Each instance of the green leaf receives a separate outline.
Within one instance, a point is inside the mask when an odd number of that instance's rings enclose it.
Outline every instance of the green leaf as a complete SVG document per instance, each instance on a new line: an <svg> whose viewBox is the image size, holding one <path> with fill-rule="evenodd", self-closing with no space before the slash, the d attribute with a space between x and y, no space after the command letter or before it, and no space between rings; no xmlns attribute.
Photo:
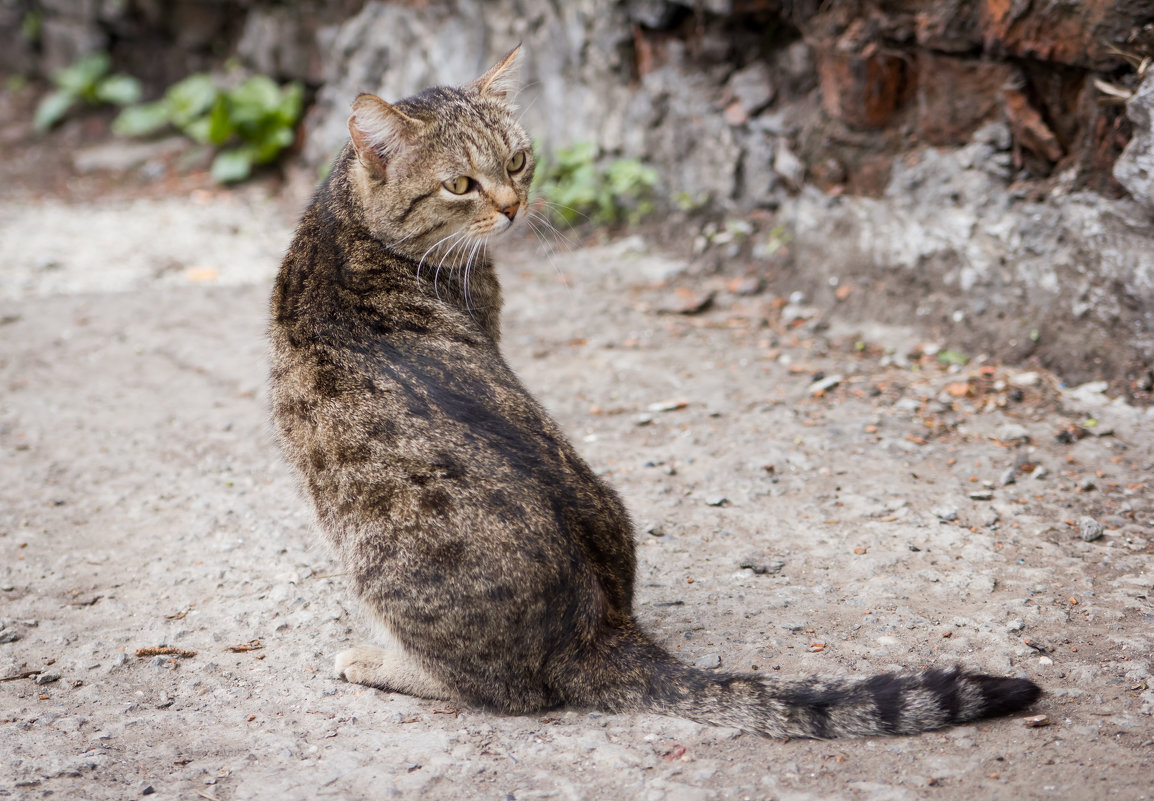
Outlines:
<svg viewBox="0 0 1154 801"><path fill-rule="evenodd" d="M300 118L303 107L303 86L298 82L293 82L283 87L280 102L277 111L278 120L287 126L294 127Z"/></svg>
<svg viewBox="0 0 1154 801"><path fill-rule="evenodd" d="M54 81L60 89L70 93L76 97L82 97L90 101L95 99L95 92L97 81L107 73L111 66L111 60L107 53L101 52L94 52L82 57L71 65L60 70L54 75Z"/></svg>
<svg viewBox="0 0 1154 801"><path fill-rule="evenodd" d="M259 129L267 118L276 114L281 102L281 92L274 80L264 75L257 75L248 79L227 93L227 99L230 117L234 126L247 138L252 138L258 134Z"/></svg>
<svg viewBox="0 0 1154 801"><path fill-rule="evenodd" d="M253 155L248 146L221 151L215 158L211 166L211 175L214 180L220 183L231 183L245 180L250 176L253 163Z"/></svg>
<svg viewBox="0 0 1154 801"><path fill-rule="evenodd" d="M45 132L59 122L76 101L76 96L63 90L53 92L43 98L37 107L34 118L34 129L38 132Z"/></svg>
<svg viewBox="0 0 1154 801"><path fill-rule="evenodd" d="M957 351L951 350L942 350L937 353L937 359L941 364L948 365L954 365L963 366L968 363L968 358L963 354Z"/></svg>
<svg viewBox="0 0 1154 801"><path fill-rule="evenodd" d="M258 164L265 164L274 161L284 149L291 145L295 139L294 129L288 126L278 125L268 131L264 138L258 142L254 142L254 162Z"/></svg>
<svg viewBox="0 0 1154 801"><path fill-rule="evenodd" d="M209 116L208 141L217 146L224 144L235 133L235 127L233 121L230 117L226 98L222 95L218 97Z"/></svg>
<svg viewBox="0 0 1154 801"><path fill-rule="evenodd" d="M151 103L129 106L123 109L112 123L112 130L115 135L128 137L140 137L152 134L166 127L169 122L167 107L163 100Z"/></svg>
<svg viewBox="0 0 1154 801"><path fill-rule="evenodd" d="M200 144L210 144L211 119L207 116L203 116L190 122L182 127L185 134Z"/></svg>
<svg viewBox="0 0 1154 801"><path fill-rule="evenodd" d="M140 81L133 77L119 73L105 78L98 83L95 90L96 97L100 101L116 105L126 106L138 101L142 92Z"/></svg>
<svg viewBox="0 0 1154 801"><path fill-rule="evenodd" d="M166 92L164 98L171 121L179 128L185 129L195 120L208 112L217 100L219 92L211 76L203 73L196 73L172 85Z"/></svg>

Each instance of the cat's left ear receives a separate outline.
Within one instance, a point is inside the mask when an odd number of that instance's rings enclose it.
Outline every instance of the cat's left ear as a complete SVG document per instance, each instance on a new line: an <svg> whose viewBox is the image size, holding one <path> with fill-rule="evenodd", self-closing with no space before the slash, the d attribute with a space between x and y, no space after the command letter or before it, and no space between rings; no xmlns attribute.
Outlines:
<svg viewBox="0 0 1154 801"><path fill-rule="evenodd" d="M407 147L418 138L422 124L380 98L370 94L361 94L354 101L348 123L351 140L359 160L374 177L384 180L388 164Z"/></svg>
<svg viewBox="0 0 1154 801"><path fill-rule="evenodd" d="M520 72L520 58L521 46L519 43L497 63L481 76L467 85L474 89L482 96L510 103L521 87Z"/></svg>

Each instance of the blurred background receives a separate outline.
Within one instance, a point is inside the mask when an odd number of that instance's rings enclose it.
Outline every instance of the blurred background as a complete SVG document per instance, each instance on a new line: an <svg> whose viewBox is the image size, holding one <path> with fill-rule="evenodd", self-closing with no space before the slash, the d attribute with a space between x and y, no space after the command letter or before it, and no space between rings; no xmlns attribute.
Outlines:
<svg viewBox="0 0 1154 801"><path fill-rule="evenodd" d="M518 42L523 42L526 86L518 101L543 161L536 193L559 227L577 226L577 239L636 230L693 260L686 281L724 275L737 293L779 293L819 315L913 326L963 359L977 354L1052 369L1071 384L1104 379L1115 393L1148 403L1154 383L1154 80L1147 77L1154 46L1154 8L1148 2L1012 3L1005 0L798 0L408 0L0 0L0 194L15 207L45 199L90 207L121 198L200 194L203 201L259 184L295 216L343 143L348 104L362 90L395 100L431 84L466 82Z"/></svg>

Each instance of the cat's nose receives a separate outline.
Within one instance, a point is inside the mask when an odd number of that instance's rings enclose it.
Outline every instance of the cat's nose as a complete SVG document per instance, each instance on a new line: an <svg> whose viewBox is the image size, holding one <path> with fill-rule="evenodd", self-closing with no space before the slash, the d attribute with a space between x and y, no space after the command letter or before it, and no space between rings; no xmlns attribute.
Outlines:
<svg viewBox="0 0 1154 801"><path fill-rule="evenodd" d="M519 201L515 201L501 208L498 210L511 221L514 219L519 208Z"/></svg>

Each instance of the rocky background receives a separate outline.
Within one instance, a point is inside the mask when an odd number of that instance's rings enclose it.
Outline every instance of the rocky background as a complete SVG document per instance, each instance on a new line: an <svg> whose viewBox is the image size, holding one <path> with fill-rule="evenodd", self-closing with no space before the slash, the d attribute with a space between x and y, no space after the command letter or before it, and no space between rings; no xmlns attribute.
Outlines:
<svg viewBox="0 0 1154 801"><path fill-rule="evenodd" d="M523 0L435 0L402 2L222 0L0 0L5 47L0 48L0 71L44 76L92 48L109 50L119 68L146 79L155 93L190 71L237 59L254 71L305 82L312 98L295 158L311 166L323 165L343 143L348 102L361 90L396 99L429 84L467 80L519 40L527 47L524 119L546 153L576 142L594 142L603 158L638 158L658 169L669 229L701 231L694 244L698 272L746 275L762 287L799 290L818 313L848 320L916 323L928 336L964 353L1052 367L1071 382L1108 378L1115 391L1148 402L1154 382L1154 130L1154 80L1143 81L1154 47L1154 8L1147 2L1013 3L1003 0L832 2L773 0L585 0L564 3ZM41 21L35 43L17 34L30 11Z"/></svg>

